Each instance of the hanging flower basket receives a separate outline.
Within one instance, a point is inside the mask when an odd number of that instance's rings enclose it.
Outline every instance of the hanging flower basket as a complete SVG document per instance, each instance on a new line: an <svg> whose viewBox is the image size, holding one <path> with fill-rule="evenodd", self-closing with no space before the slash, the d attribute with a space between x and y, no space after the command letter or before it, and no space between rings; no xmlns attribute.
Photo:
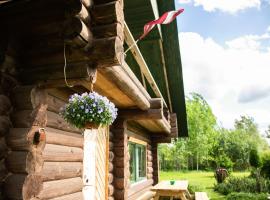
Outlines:
<svg viewBox="0 0 270 200"><path fill-rule="evenodd" d="M73 125L78 128L85 128L90 129L94 128L96 129L101 126L111 125L117 116L117 109L113 103L109 101L106 97L102 96L95 92L88 93L84 93L81 95L75 94L70 97L68 103L62 108L60 113L67 122Z"/></svg>

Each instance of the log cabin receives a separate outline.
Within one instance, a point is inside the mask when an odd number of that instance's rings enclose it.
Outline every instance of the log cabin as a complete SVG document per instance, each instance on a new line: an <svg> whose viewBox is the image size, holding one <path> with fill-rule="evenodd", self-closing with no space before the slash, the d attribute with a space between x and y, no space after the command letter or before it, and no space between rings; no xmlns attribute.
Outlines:
<svg viewBox="0 0 270 200"><path fill-rule="evenodd" d="M162 26L158 26L143 40L136 45L125 55L125 50L132 45L142 32L144 24L158 17L164 12L176 9L173 0L61 0L8 0L0 2L0 132L0 199L21 200L39 200L43 199L60 200L75 200L88 199L83 197L89 180L94 180L94 199L101 200L137 200L158 181L159 174L158 163L158 143L170 143L173 138L187 136L187 129L184 92L177 26L176 22ZM59 114L59 109L67 102L70 95L74 93L82 93L91 90L91 71L97 72L97 79L94 85L94 90L110 99L119 109L117 120L109 127L100 128L96 136L92 141L94 145L94 151L89 152L84 148L85 142L83 131L67 124ZM85 168L91 168L91 174L84 174ZM66 69L66 81L63 71L65 65Z"/></svg>

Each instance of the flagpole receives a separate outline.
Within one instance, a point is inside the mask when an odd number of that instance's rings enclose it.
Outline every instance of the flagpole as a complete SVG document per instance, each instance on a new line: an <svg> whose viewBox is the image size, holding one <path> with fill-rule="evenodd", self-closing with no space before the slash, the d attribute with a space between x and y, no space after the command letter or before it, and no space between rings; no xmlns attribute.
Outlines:
<svg viewBox="0 0 270 200"><path fill-rule="evenodd" d="M123 53L125 54L136 45L139 40L138 38L137 40Z"/></svg>

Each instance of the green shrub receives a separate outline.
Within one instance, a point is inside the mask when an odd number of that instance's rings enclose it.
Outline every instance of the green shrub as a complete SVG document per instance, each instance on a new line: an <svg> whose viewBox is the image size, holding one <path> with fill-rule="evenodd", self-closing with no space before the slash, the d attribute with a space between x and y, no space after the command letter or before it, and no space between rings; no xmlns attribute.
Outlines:
<svg viewBox="0 0 270 200"><path fill-rule="evenodd" d="M268 196L268 195L263 193L259 194L243 193L233 193L229 194L226 198L226 200L266 200Z"/></svg>
<svg viewBox="0 0 270 200"><path fill-rule="evenodd" d="M270 178L270 154L268 151L266 154L265 152L262 156L262 162L261 173L264 177L269 178Z"/></svg>
<svg viewBox="0 0 270 200"><path fill-rule="evenodd" d="M193 185L189 184L188 186L188 190L190 193L191 194L195 194L195 192L202 191L204 191L206 189L200 185Z"/></svg>
<svg viewBox="0 0 270 200"><path fill-rule="evenodd" d="M249 156L249 162L252 167L256 168L260 167L261 163L261 160L257 149L255 149L255 148L251 150Z"/></svg>
<svg viewBox="0 0 270 200"><path fill-rule="evenodd" d="M222 194L227 195L230 193L236 192L253 193L269 193L270 191L270 181L266 179L262 178L254 179L256 178L246 178L248 177L241 178L233 177L229 177L225 182L217 185L215 185L215 190Z"/></svg>

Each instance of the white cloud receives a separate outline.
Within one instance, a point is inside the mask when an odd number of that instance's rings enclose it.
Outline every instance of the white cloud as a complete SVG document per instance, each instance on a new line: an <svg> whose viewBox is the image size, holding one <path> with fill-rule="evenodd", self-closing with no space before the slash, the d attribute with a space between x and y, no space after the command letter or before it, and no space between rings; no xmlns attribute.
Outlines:
<svg viewBox="0 0 270 200"><path fill-rule="evenodd" d="M225 127L232 127L235 119L244 114L251 115L260 124L260 129L265 129L269 123L270 115L270 109L269 105L270 99L270 84L269 79L270 75L270 45L267 49L261 46L265 43L259 41L269 37L265 34L259 36L255 35L243 36L230 41L226 42L227 46L223 47L211 38L203 38L200 34L189 32L179 34L184 77L184 81L186 94L190 92L197 92L203 95L211 106L215 114Z"/></svg>
<svg viewBox="0 0 270 200"><path fill-rule="evenodd" d="M270 39L270 34L266 33L262 35L248 35L242 36L238 38L234 39L230 41L227 41L226 44L230 47L228 48L235 49L246 49L259 50L260 48L264 48L261 42L261 41L268 40Z"/></svg>
<svg viewBox="0 0 270 200"><path fill-rule="evenodd" d="M220 11L229 13L234 14L240 11L250 8L255 8L259 9L261 5L261 1L264 1L262 0L193 0L194 5L197 6L202 6L205 11L212 12L219 10ZM189 2L192 0L178 0L178 2Z"/></svg>
<svg viewBox="0 0 270 200"><path fill-rule="evenodd" d="M267 32L270 32L270 25L267 29Z"/></svg>

